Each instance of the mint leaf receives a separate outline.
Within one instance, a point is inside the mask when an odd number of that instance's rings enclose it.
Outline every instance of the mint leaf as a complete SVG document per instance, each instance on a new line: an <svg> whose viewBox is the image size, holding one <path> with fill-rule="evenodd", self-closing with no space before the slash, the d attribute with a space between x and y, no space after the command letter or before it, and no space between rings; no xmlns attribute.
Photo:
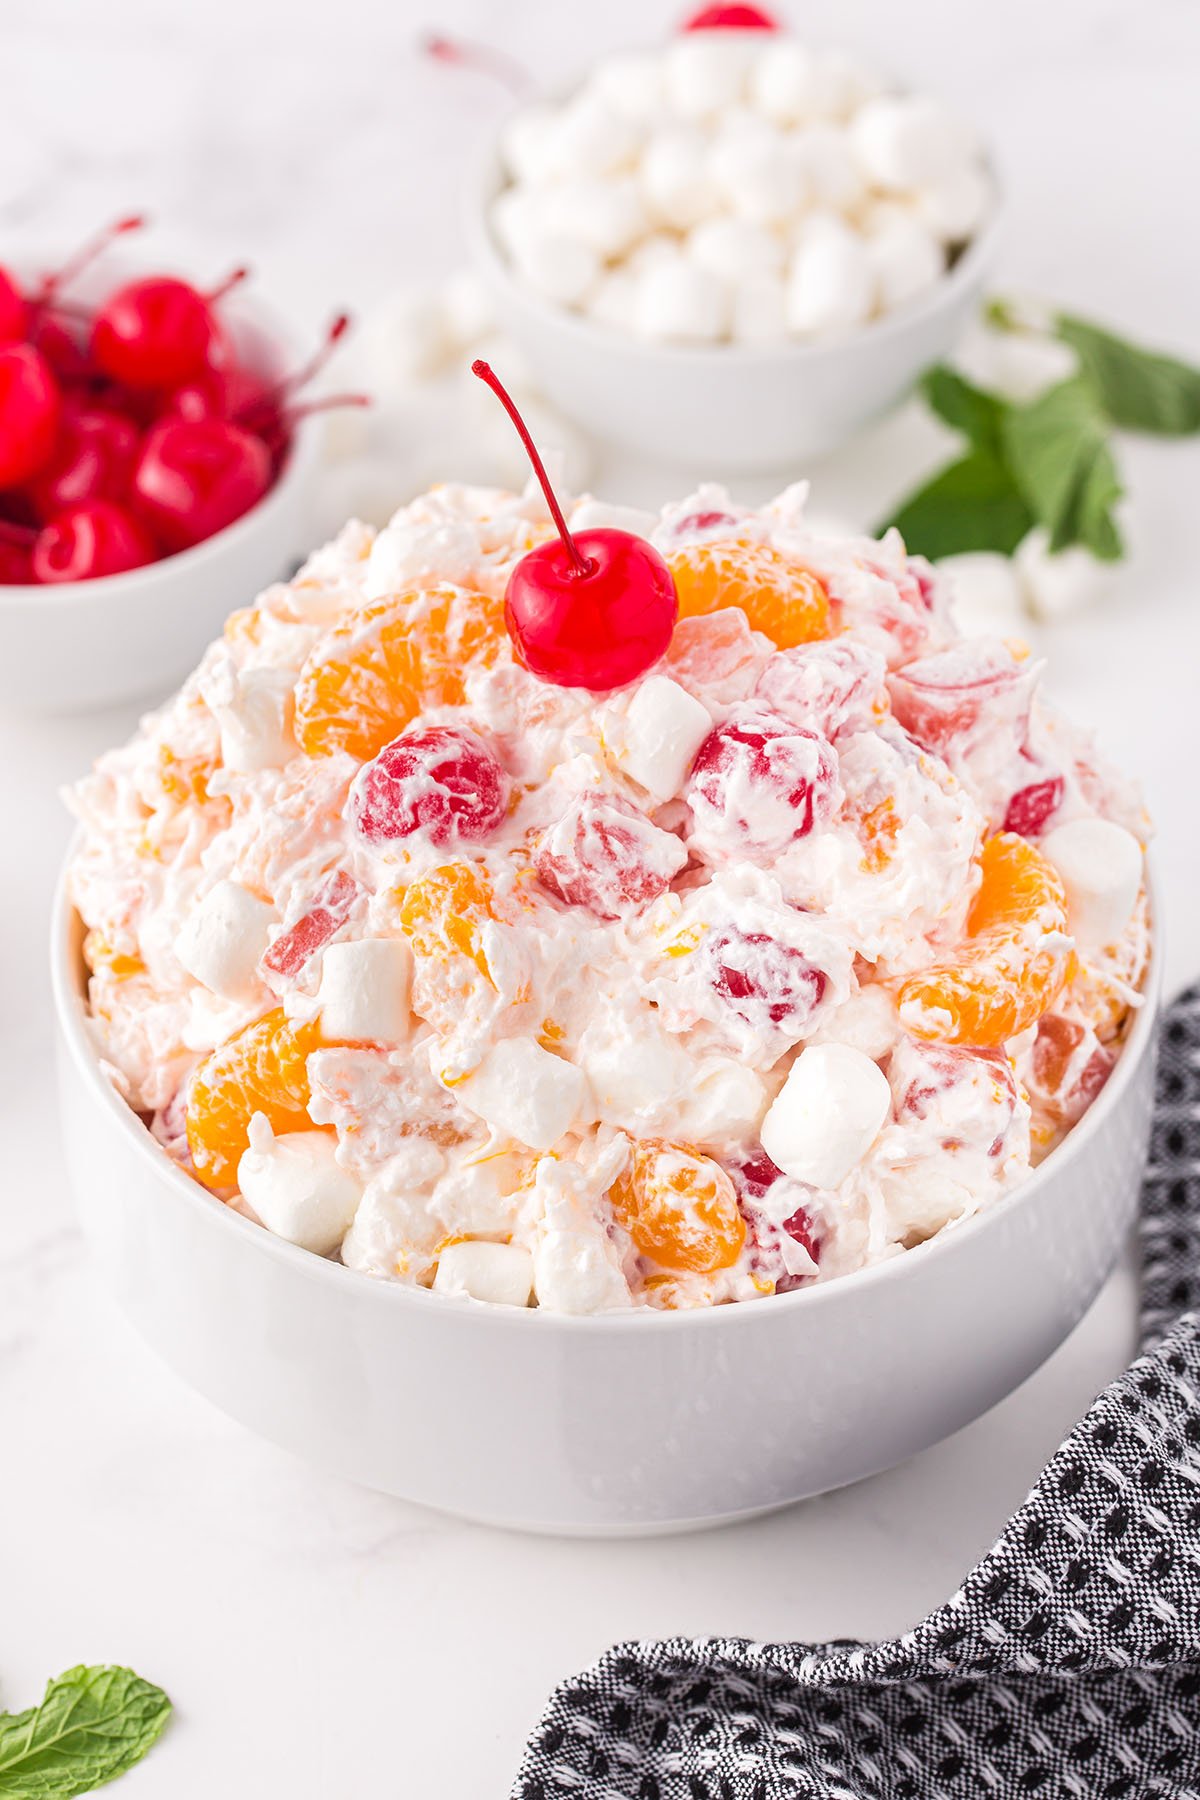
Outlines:
<svg viewBox="0 0 1200 1800"><path fill-rule="evenodd" d="M64 1800L89 1792L127 1771L145 1755L163 1731L172 1708L165 1693L125 1668L110 1666L87 1667L80 1665L49 1682L41 1704L22 1713L0 1715L0 1796L5 1800Z"/></svg>
<svg viewBox="0 0 1200 1800"><path fill-rule="evenodd" d="M1086 539L1084 528L1098 539L1108 542L1115 529L1107 510L1120 491L1107 439L1106 423L1089 383L1080 375L1054 386L1025 406L1009 410L1004 427L1004 444L1013 478L1036 520L1047 529L1052 552Z"/></svg>
<svg viewBox="0 0 1200 1800"><path fill-rule="evenodd" d="M1005 463L986 450L974 450L960 460L942 469L933 479L903 502L888 523L898 528L910 552L934 559L974 551L995 551L1010 556L1036 521Z"/></svg>
<svg viewBox="0 0 1200 1800"><path fill-rule="evenodd" d="M1123 492L1111 454L1106 447L1093 459L1081 482L1077 497L1070 541L1081 544L1101 561L1117 561L1124 555L1124 545L1111 509Z"/></svg>
<svg viewBox="0 0 1200 1800"><path fill-rule="evenodd" d="M1056 317L1055 334L1077 352L1083 374L1112 424L1129 430L1167 436L1186 436L1200 431L1200 369L1166 355L1144 350L1082 319L1066 314Z"/></svg>
<svg viewBox="0 0 1200 1800"><path fill-rule="evenodd" d="M999 397L976 386L946 365L935 365L922 377L921 390L932 411L948 425L963 434L975 448L998 454L1001 449L1003 422L1009 408Z"/></svg>

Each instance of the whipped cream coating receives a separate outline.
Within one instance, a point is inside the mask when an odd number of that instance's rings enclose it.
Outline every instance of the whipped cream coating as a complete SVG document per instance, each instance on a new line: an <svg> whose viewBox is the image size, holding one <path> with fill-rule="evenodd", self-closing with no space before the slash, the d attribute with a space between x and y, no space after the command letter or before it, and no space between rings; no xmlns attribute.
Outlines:
<svg viewBox="0 0 1200 1800"><path fill-rule="evenodd" d="M553 531L539 496L446 486L411 502L378 534L356 522L231 621L178 694L71 791L81 830L69 890L86 926L92 1029L106 1071L167 1152L189 1171L197 1071L240 1032L279 1011L302 1041L303 1115L274 1130L260 1110L239 1121L244 1179L206 1185L267 1228L369 1275L483 1300L576 1314L756 1299L826 1280L894 1256L996 1202L1056 1145L1100 1091L1115 1061L1149 953L1146 897L1131 888L1149 828L1137 795L1039 695L1040 670L1021 646L959 637L946 584L899 541L819 537L807 527L802 485L755 512L707 486L646 524L668 561L701 547L770 548L818 579L829 599L831 636L781 650L735 606L681 621L667 657L630 686L606 695L548 685L515 663L502 631L484 656L462 653L459 688L401 722L406 733L447 730L500 767L494 823L469 842L417 822L441 777L413 778L403 836L365 831L360 797L375 760L297 742L296 684L338 645L370 645L372 611L412 592L417 620L430 595L502 597L513 563ZM1014 942L1059 961L1047 1004L1002 1042L962 1043L899 998L906 981L961 959L982 881L981 849L994 835L1073 849L1061 877L1086 932L1030 914ZM455 899L438 943L411 922L407 897L436 888L444 868L465 868L488 897L474 912ZM587 496L568 515L591 525L629 521Z"/></svg>

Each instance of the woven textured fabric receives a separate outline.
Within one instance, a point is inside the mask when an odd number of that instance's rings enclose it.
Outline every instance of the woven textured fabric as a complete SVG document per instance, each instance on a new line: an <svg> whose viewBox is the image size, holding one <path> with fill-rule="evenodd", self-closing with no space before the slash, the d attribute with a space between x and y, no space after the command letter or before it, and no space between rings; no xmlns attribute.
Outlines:
<svg viewBox="0 0 1200 1800"><path fill-rule="evenodd" d="M1142 1199L1143 1354L1104 1392L1064 1443L996 1544L948 1602L907 1635L886 1644L763 1644L735 1638L622 1645L557 1691L528 1747L512 1800L975 1800L1041 1796L1046 1800L1200 1800L1200 988L1176 1001L1164 1020L1150 1161Z"/></svg>

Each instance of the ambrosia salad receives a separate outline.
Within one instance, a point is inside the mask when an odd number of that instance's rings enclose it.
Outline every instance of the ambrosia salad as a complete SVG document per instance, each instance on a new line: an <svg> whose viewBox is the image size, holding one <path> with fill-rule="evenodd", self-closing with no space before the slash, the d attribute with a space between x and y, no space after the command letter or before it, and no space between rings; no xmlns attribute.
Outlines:
<svg viewBox="0 0 1200 1800"><path fill-rule="evenodd" d="M179 693L73 790L81 831L69 888L83 920L95 1041L111 1079L170 1156L222 1201L296 1244L378 1278L565 1313L694 1306L781 1294L894 1256L990 1205L1025 1176L1087 1109L1112 1069L1149 952L1142 849L1148 826L1136 795L1038 695L1040 668L1021 645L959 637L943 582L899 541L830 539L807 528L802 486L755 512L707 487L654 518L580 499L567 515L587 579L616 581L628 553L655 581L655 630L613 628L609 662L576 646L566 681L539 674L538 631L536 545L566 592L571 574L543 497L444 486L412 502L378 535L357 522L230 622Z"/></svg>

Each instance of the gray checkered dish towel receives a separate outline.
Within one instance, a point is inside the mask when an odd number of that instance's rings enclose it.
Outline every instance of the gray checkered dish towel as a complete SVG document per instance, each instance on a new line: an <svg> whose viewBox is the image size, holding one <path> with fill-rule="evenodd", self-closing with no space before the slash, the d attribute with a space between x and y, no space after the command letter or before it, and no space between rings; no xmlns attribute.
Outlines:
<svg viewBox="0 0 1200 1800"><path fill-rule="evenodd" d="M736 1638L621 1645L557 1691L530 1743L511 1800L998 1800L1038 1795L1043 1800L1197 1800L1200 1795L1200 990L1198 985L1175 1002L1164 1019L1150 1165L1142 1200L1143 1354L1105 1390L1044 1470L1028 1499L950 1601L901 1638L884 1644L764 1644Z"/></svg>

